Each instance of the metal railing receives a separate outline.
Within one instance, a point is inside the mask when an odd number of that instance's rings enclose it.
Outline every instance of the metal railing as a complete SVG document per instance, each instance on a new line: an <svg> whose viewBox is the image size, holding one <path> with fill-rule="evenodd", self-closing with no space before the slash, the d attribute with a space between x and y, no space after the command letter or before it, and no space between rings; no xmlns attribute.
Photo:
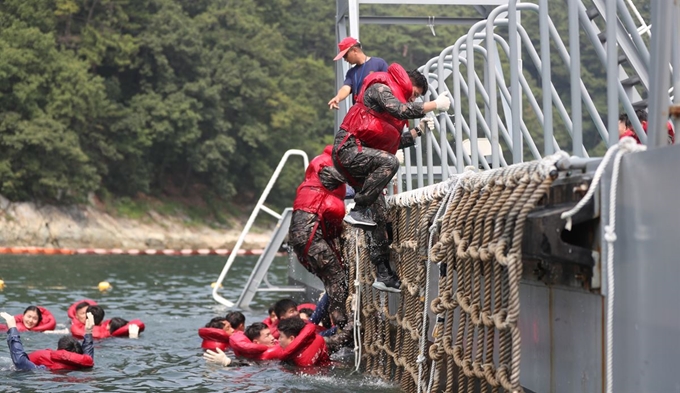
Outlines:
<svg viewBox="0 0 680 393"><path fill-rule="evenodd" d="M214 286L212 293L213 298L218 302L228 307L233 307L235 303L221 296L218 292L232 265L244 241L260 211L264 211L277 219L281 221L282 215L265 206L264 204L270 192L287 162L289 157L297 155L303 157L304 167L305 170L309 164L309 160L307 155L304 151L295 149L286 151L275 170L250 216L233 249ZM251 275L244 289L244 294L251 286L252 280L258 278L262 279L262 276L255 275ZM278 287L273 290L289 291L298 289ZM244 295L240 295L239 302L241 307L248 305L243 303ZM259 266L261 261L257 261ZM263 256L267 255L268 253L263 254Z"/></svg>
<svg viewBox="0 0 680 393"><path fill-rule="evenodd" d="M538 0L538 4L515 1L493 8L486 19L476 23L463 35L420 68L427 77L431 86L425 99L435 100L439 94L449 94L453 97L451 110L438 114L435 131L420 138L413 152L405 151L405 162L395 180L396 186L390 191L399 192L432 184L452 173L461 173L466 165L488 169L549 155L559 149L566 150L570 145L573 156L587 157L597 142L606 148L618 142L618 116L620 112L626 113L639 139L645 144L648 137L635 112L636 108L646 104L645 97L650 96L650 128L653 122L652 85L667 74L680 89L680 78L669 73L680 60L677 48L673 48L672 57L661 63L654 72L649 52L639 32L646 25L632 3L621 0L589 0L590 9L581 1L565 1L569 29L560 32L550 17L550 6L561 6L547 0ZM607 74L607 88L589 89L581 74L598 68ZM560 90L553 82L556 58L561 60L560 72L568 71L568 88L563 84ZM538 28L528 28L519 23L529 13L537 16ZM491 143L491 155L481 155L477 144L481 137ZM670 96L664 95L665 102L658 103L664 109L670 103ZM584 62L586 54L590 60L595 57L601 65ZM537 137L544 139L541 147L534 141ZM597 136L590 134L584 135L584 129L596 132ZM464 149L464 143L470 144L469 152ZM640 23L635 23L631 11ZM590 147L584 142L587 135ZM669 117L666 110L661 116ZM556 110L558 119L552 118Z"/></svg>

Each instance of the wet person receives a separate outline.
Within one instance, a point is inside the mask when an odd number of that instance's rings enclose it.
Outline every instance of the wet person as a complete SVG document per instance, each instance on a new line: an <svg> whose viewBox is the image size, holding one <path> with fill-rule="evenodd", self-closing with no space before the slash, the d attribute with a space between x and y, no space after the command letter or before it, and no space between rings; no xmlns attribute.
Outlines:
<svg viewBox="0 0 680 393"><path fill-rule="evenodd" d="M127 337L133 339L139 338L139 333L145 331L145 325L139 320L135 320L129 321L119 317L114 317L109 320L108 327L109 332L110 336L119 337Z"/></svg>
<svg viewBox="0 0 680 393"><path fill-rule="evenodd" d="M236 331L230 338L230 345L236 356L243 357L255 360L276 360L280 358L280 349L268 326L261 322L255 322L249 326L245 331Z"/></svg>
<svg viewBox="0 0 680 393"><path fill-rule="evenodd" d="M278 323L278 318L275 313L274 310L274 306L271 306L268 310L268 317L263 320L262 322L266 324L266 325L270 327L270 329Z"/></svg>
<svg viewBox="0 0 680 393"><path fill-rule="evenodd" d="M426 118L413 130L402 131L408 124L408 119L422 118L428 112L435 110L448 110L451 100L445 95L440 95L435 101L415 103L415 99L428 92L427 79L417 70L406 72L399 64L391 64L387 72L376 72L367 77L357 101L345 117L335 138L332 155L334 165L356 191L354 207L344 219L350 224L365 229L370 257L376 268L377 277L373 286L380 290L398 292L401 284L396 274L389 265L389 255L386 225L386 208L382 190L387 185L399 168L399 162L395 154L399 148L414 146L417 137L431 128L434 119Z"/></svg>
<svg viewBox="0 0 680 393"><path fill-rule="evenodd" d="M282 320L279 324L279 345L283 351L281 356L281 360L289 362L301 367L314 366L326 366L330 365L330 359L329 354L337 351L341 348L348 344L351 338L352 326L351 322L347 324L347 329L340 331L337 335L330 337L323 337L318 334L314 325L303 320L299 316L295 316Z"/></svg>
<svg viewBox="0 0 680 393"><path fill-rule="evenodd" d="M105 313L104 309L98 305L88 305L85 313L92 313L94 320L94 326L92 330L93 338L100 339L110 337L108 326L109 320L104 321ZM71 326L71 333L74 337L81 338L85 335L85 326L74 322Z"/></svg>
<svg viewBox="0 0 680 393"><path fill-rule="evenodd" d="M344 199L346 191L344 178L334 166L331 155L332 145L325 148L323 153L312 160L306 170L305 178L298 188L293 205L293 211L289 233L289 242L302 266L321 280L330 299L330 313L341 328L346 322L345 304L348 294L348 273L343 263L337 242L342 232L345 209Z"/></svg>
<svg viewBox="0 0 680 393"><path fill-rule="evenodd" d="M39 325L43 319L41 310L35 306L28 306L25 310L22 316L22 322L26 329L26 330L30 330L35 327Z"/></svg>
<svg viewBox="0 0 680 393"><path fill-rule="evenodd" d="M281 320L293 316L298 316L299 312L297 308L298 306L297 302L291 299L285 298L286 299L281 299L274 304L273 308L274 314L276 317L276 321L270 325L267 325L269 328L274 338L278 340L278 325Z"/></svg>
<svg viewBox="0 0 680 393"><path fill-rule="evenodd" d="M229 348L229 339L234 330L233 329L225 317L214 317L204 327L199 329L198 332L199 337L203 340L201 346L205 350L209 349L214 351L218 348L222 350Z"/></svg>
<svg viewBox="0 0 680 393"><path fill-rule="evenodd" d="M241 312L237 311L232 311L234 312L230 312L226 315L226 319L229 325L230 330L226 330L231 334L235 331L245 331L245 324L246 318Z"/></svg>
<svg viewBox="0 0 680 393"><path fill-rule="evenodd" d="M310 320L310 319L314 312L314 310L310 308L303 308L299 310L299 317L305 321Z"/></svg>
<svg viewBox="0 0 680 393"><path fill-rule="evenodd" d="M298 303L293 300L288 298L284 298L276 302L274 306L274 310L279 322L284 319L299 316Z"/></svg>
<svg viewBox="0 0 680 393"><path fill-rule="evenodd" d="M86 319L87 308L90 304L86 302L81 302L76 306L75 315L75 319L77 319L80 323L84 324Z"/></svg>
<svg viewBox="0 0 680 393"><path fill-rule="evenodd" d="M82 344L78 342L75 338L68 336L61 337L58 342L57 350L48 349L36 351L27 355L22 344L18 330L17 330L15 318L7 313L3 312L0 317L4 318L9 328L7 341L12 361L17 370L33 370L37 369L60 370L75 370L94 367L94 347L92 337L92 329L94 325L94 318L91 314L87 314L85 324L85 335Z"/></svg>
<svg viewBox="0 0 680 393"><path fill-rule="evenodd" d="M362 83L367 76L374 72L385 72L389 69L387 63L381 58L367 56L363 51L361 43L353 37L347 37L338 44L339 52L334 59L335 62L342 58L352 66L347 72L342 86L337 93L328 103L330 109L339 109L339 103L345 99L351 94L353 105L356 101L356 97L361 90Z"/></svg>
<svg viewBox="0 0 680 393"><path fill-rule="evenodd" d="M52 313L45 308L44 307L31 305L26 308L23 313L15 316L14 317L17 329L20 332L29 331L40 332L54 330L56 326L56 321ZM9 329L9 327L1 326L0 331L5 331Z"/></svg>
<svg viewBox="0 0 680 393"><path fill-rule="evenodd" d="M301 367L312 366L326 366L330 365L330 358L324 338L317 334L314 325L308 323L297 316L282 320L279 324L279 345L285 352L281 360L289 362Z"/></svg>

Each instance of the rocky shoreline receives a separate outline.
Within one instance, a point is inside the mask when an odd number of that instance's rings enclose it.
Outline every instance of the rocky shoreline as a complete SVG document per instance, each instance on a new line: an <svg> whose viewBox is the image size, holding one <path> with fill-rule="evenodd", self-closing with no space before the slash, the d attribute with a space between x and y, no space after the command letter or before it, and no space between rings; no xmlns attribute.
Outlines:
<svg viewBox="0 0 680 393"><path fill-rule="evenodd" d="M239 223L235 228L226 230L212 228L208 226L188 225L180 218L161 215L153 211L149 211L143 220L115 217L91 205L56 206L48 205L39 206L30 202L11 202L0 195L0 247L20 247L130 249L202 249L206 248L223 249L232 249L245 223ZM256 228L247 236L242 249L257 249L265 247L270 238L271 231Z"/></svg>

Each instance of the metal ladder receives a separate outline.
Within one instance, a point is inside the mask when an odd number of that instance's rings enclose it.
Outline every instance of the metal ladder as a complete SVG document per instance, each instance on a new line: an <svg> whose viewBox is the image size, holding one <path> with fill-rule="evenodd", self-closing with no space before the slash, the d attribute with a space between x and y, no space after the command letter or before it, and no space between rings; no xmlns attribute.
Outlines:
<svg viewBox="0 0 680 393"><path fill-rule="evenodd" d="M302 156L305 170L310 163L307 155L304 151L296 149L286 151L270 179L248 220L213 288L212 295L216 301L228 307L247 308L257 292L268 291L291 292L304 292L305 288L286 286L275 286L269 283L266 276L271 264L289 229L292 212L292 208L287 208L280 214L265 206L264 203L289 158L295 155ZM239 298L235 303L221 296L218 292L244 241L260 211L264 211L279 220L272 238L257 262ZM263 280L266 285L263 289L259 287Z"/></svg>
<svg viewBox="0 0 680 393"><path fill-rule="evenodd" d="M617 21L617 43L622 53L618 58L619 66L619 77L626 93L636 107L646 107L647 103L642 97L637 88L639 88L645 93L649 91L649 52L630 13L626 12L620 12L620 16L614 15ZM596 18L600 17L607 21L605 2L601 0L593 0L594 7L586 11L587 18L581 18L582 23L587 24L586 19L594 22ZM590 23L602 44L606 45L605 31L600 29L595 23ZM628 75L623 66L626 61L634 71L634 75ZM643 22L633 3L629 1L629 6ZM621 0L616 3L619 9L624 10L625 3Z"/></svg>

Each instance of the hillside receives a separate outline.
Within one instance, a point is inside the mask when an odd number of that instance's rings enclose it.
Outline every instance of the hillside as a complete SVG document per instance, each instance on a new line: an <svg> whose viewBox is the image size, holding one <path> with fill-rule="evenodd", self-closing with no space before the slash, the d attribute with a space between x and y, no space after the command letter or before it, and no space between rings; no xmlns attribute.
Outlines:
<svg viewBox="0 0 680 393"><path fill-rule="evenodd" d="M64 206L42 205L26 202L13 203L0 195L0 247L11 247L26 246L56 248L78 248L171 249L232 248L236 242L247 218L230 220L230 225L217 225L207 220L201 221L181 212L171 215L158 212L151 206L147 206L148 210L136 215L129 214L125 215L92 198L89 204ZM259 227L252 230L242 248L263 248L269 240L270 229Z"/></svg>

